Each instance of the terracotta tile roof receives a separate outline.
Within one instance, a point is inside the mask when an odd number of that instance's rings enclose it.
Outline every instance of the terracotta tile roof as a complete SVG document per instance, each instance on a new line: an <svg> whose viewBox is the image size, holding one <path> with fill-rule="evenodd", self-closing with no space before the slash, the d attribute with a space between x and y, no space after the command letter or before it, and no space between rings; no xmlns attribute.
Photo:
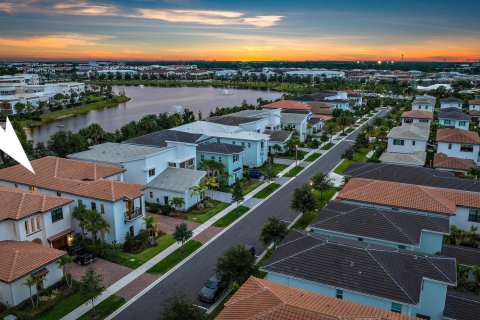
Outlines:
<svg viewBox="0 0 480 320"><path fill-rule="evenodd" d="M468 112L470 116L476 117L480 116L480 110L471 110Z"/></svg>
<svg viewBox="0 0 480 320"><path fill-rule="evenodd" d="M290 287L254 277L250 277L229 300L220 314L215 318L218 320L245 320L249 319L264 320L270 319L287 320L293 319L298 320L313 320L368 319L381 319L398 320L417 319L408 316L378 308L335 298L304 290Z"/></svg>
<svg viewBox="0 0 480 320"><path fill-rule="evenodd" d="M320 119L324 121L328 121L333 119L333 116L323 115L316 114L315 113L314 118L316 118Z"/></svg>
<svg viewBox="0 0 480 320"><path fill-rule="evenodd" d="M476 105L480 104L480 99L471 99L473 100L469 100L469 104L472 105Z"/></svg>
<svg viewBox="0 0 480 320"><path fill-rule="evenodd" d="M352 178L341 191L338 196L339 199L369 203L416 210L437 213L451 216L456 214L456 206L475 208L480 208L480 194L463 191L400 183L358 178Z"/></svg>
<svg viewBox="0 0 480 320"><path fill-rule="evenodd" d="M468 159L464 159L453 157L448 157L446 154L442 153L437 153L434 155L433 166L436 168L440 168L456 170L460 170L467 171L471 168L475 166L473 160Z"/></svg>
<svg viewBox="0 0 480 320"><path fill-rule="evenodd" d="M47 239L49 242L53 242L66 236L74 232L73 228L67 228L67 229L56 234L52 236L47 238Z"/></svg>
<svg viewBox="0 0 480 320"><path fill-rule="evenodd" d="M279 101L262 106L262 108L267 108L276 109L280 108L284 109L305 110L309 110L310 106L307 104L300 102L288 100L279 100Z"/></svg>
<svg viewBox="0 0 480 320"><path fill-rule="evenodd" d="M402 114L402 118L409 118L428 119L433 119L433 112L426 111L420 110L414 110L410 111L407 111Z"/></svg>
<svg viewBox="0 0 480 320"><path fill-rule="evenodd" d="M56 260L67 253L66 252L48 247L43 245L27 241L0 241L0 281L7 283L13 282L15 280L33 272Z"/></svg>
<svg viewBox="0 0 480 320"><path fill-rule="evenodd" d="M442 128L437 130L437 136L436 140L440 142L464 143L471 144L480 144L480 138L478 133L471 131L459 129L446 128Z"/></svg>
<svg viewBox="0 0 480 320"><path fill-rule="evenodd" d="M0 186L0 221L9 219L14 220L19 220L34 214L39 213L47 212L51 210L71 203L73 200L31 191L24 189L2 186Z"/></svg>
<svg viewBox="0 0 480 320"><path fill-rule="evenodd" d="M124 198L133 199L142 195L143 185L104 179L125 171L126 170L118 166L75 160L53 157L46 157L31 161L32 166L36 174L33 174L20 165L7 168L0 170L0 180L8 181L46 189L78 195L101 200L112 201L116 201Z"/></svg>

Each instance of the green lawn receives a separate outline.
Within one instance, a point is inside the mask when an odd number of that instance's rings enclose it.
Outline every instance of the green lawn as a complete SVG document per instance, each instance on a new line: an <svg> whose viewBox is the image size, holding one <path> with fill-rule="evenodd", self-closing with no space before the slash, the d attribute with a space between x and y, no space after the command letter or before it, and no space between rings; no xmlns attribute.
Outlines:
<svg viewBox="0 0 480 320"><path fill-rule="evenodd" d="M257 193L253 196L254 198L263 199L270 195L272 193L280 187L282 185L275 183L270 183L269 185Z"/></svg>
<svg viewBox="0 0 480 320"><path fill-rule="evenodd" d="M293 168L283 176L287 177L293 177L295 176L305 168L303 167L297 166Z"/></svg>
<svg viewBox="0 0 480 320"><path fill-rule="evenodd" d="M292 228L296 229L303 230L309 225L317 214L320 209L324 207L337 191L337 188L331 188L322 193L322 198L320 198L320 192L316 190L313 191L313 193L316 203L317 210L305 212L304 216L295 223Z"/></svg>
<svg viewBox="0 0 480 320"><path fill-rule="evenodd" d="M326 144L320 148L322 149L320 150L329 150L332 146L333 148L333 144L332 143L328 143Z"/></svg>
<svg viewBox="0 0 480 320"><path fill-rule="evenodd" d="M346 133L350 133L354 131L356 129L354 128L347 128L349 129L345 130Z"/></svg>
<svg viewBox="0 0 480 320"><path fill-rule="evenodd" d="M81 293L76 293L63 300L56 304L54 308L47 314L41 317L39 320L56 320L60 319L74 310L86 302L86 299L79 294Z"/></svg>
<svg viewBox="0 0 480 320"><path fill-rule="evenodd" d="M120 263L125 266L134 269L138 268L140 266L161 252L176 242L172 235L163 235L156 240L158 246L154 247L148 248L141 252L136 254L133 253L119 252L118 255L120 259Z"/></svg>
<svg viewBox="0 0 480 320"><path fill-rule="evenodd" d="M243 194L243 195L247 195L248 194L263 184L263 181L250 180L242 186Z"/></svg>
<svg viewBox="0 0 480 320"><path fill-rule="evenodd" d="M185 252L181 253L181 248L177 249L158 263L148 270L146 272L153 274L163 274L169 271L179 263L185 259L203 245L199 242L194 240L188 240L184 245L184 251Z"/></svg>
<svg viewBox="0 0 480 320"><path fill-rule="evenodd" d="M351 163L360 162L364 162L366 156L370 150L367 148L361 148L359 152L355 153L354 154L353 160L344 159L335 169L334 172L338 174L342 174Z"/></svg>
<svg viewBox="0 0 480 320"><path fill-rule="evenodd" d="M277 175L279 173L288 167L288 165L284 164L275 163L273 164L274 166L274 170Z"/></svg>
<svg viewBox="0 0 480 320"><path fill-rule="evenodd" d="M111 314L116 310L122 306L126 302L124 298L114 295L112 295L100 303L95 308L97 313L100 313L100 317L96 317L95 320L100 320L104 319ZM92 318L92 313L93 312L89 311L79 318L79 320L88 320Z"/></svg>
<svg viewBox="0 0 480 320"><path fill-rule="evenodd" d="M213 224L213 226L218 227L226 227L232 223L239 218L248 211L250 210L250 208L243 206L238 206L238 207L234 209Z"/></svg>
<svg viewBox="0 0 480 320"><path fill-rule="evenodd" d="M295 153L291 155L279 154L275 155L275 157L279 158L295 160L296 158L296 157ZM303 159L307 152L300 150L298 150L297 155L297 159L299 160Z"/></svg>
<svg viewBox="0 0 480 320"><path fill-rule="evenodd" d="M209 200L209 202L213 203L214 207L195 209L186 213L184 216L186 220L193 221L191 222L203 223L210 219L212 217L220 212L224 209L228 207L230 204L214 200Z"/></svg>
<svg viewBox="0 0 480 320"><path fill-rule="evenodd" d="M321 157L321 154L319 153L314 153L305 159L303 160L307 162L312 162Z"/></svg>

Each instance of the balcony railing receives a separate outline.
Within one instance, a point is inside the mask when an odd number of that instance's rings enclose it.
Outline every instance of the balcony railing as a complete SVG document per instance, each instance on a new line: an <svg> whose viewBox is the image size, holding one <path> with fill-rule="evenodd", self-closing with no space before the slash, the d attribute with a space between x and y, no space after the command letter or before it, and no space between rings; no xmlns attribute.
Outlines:
<svg viewBox="0 0 480 320"><path fill-rule="evenodd" d="M125 222L134 220L142 216L142 213L140 208L137 208L132 211L126 212L125 213Z"/></svg>

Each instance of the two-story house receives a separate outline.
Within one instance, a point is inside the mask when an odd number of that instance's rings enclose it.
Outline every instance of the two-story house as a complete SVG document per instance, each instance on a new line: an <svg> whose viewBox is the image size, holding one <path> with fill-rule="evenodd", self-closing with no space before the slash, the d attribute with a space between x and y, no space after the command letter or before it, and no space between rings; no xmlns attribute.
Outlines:
<svg viewBox="0 0 480 320"><path fill-rule="evenodd" d="M426 95L417 95L413 101L412 104L412 111L417 110L423 111L434 112L436 102L436 98L432 96Z"/></svg>
<svg viewBox="0 0 480 320"><path fill-rule="evenodd" d="M450 128L460 129L465 130L469 130L472 121L471 117L460 109L456 108L444 108L439 111L438 119L440 126Z"/></svg>
<svg viewBox="0 0 480 320"><path fill-rule="evenodd" d="M457 129L443 128L437 130L436 140L438 145L437 152L445 154L449 157L453 158L466 159L472 160L476 163L478 163L479 152L480 148L480 138L478 133L472 131Z"/></svg>
<svg viewBox="0 0 480 320"><path fill-rule="evenodd" d="M145 215L144 194L145 186L122 181L125 169L118 166L54 157L50 156L31 161L35 175L22 166L18 165L0 170L0 185L14 187L74 200L69 205L71 213L78 204L83 204L89 209L100 212L110 227L110 232L104 234L103 239L110 243L114 241L122 243L127 232L136 235L142 227L142 219ZM75 231L80 232L81 230L76 220L71 222Z"/></svg>
<svg viewBox="0 0 480 320"><path fill-rule="evenodd" d="M227 184L230 185L234 184L236 180L243 178L243 153L245 148L241 146L229 144L213 142L208 143L204 143L197 146L197 155L198 167L203 160L212 160L223 164L227 175Z"/></svg>
<svg viewBox="0 0 480 320"><path fill-rule="evenodd" d="M429 125L430 125L433 120L433 112L422 110L413 110L409 111L405 111L402 115L401 117L402 121L402 125L410 124L415 123L425 123Z"/></svg>
<svg viewBox="0 0 480 320"><path fill-rule="evenodd" d="M380 161L388 163L395 163L413 165L422 166L425 164L426 156L426 148L429 135L429 125L426 123L412 123L410 124L406 124L392 129L387 136L388 141L387 144L387 150L380 157Z"/></svg>
<svg viewBox="0 0 480 320"><path fill-rule="evenodd" d="M74 201L71 199L30 191L26 189L12 187L0 186L0 240L30 241L60 249L64 247L68 244L68 237L73 231L71 224L70 209L69 205Z"/></svg>
<svg viewBox="0 0 480 320"><path fill-rule="evenodd" d="M308 127L307 129L309 114L302 113L286 112L282 112L281 117L281 128L284 130L294 130L298 132L300 142L305 141L308 133Z"/></svg>
<svg viewBox="0 0 480 320"><path fill-rule="evenodd" d="M456 267L454 258L432 255L362 242L326 236L310 232L291 230L260 270L267 272L265 279L284 285L379 308L425 319L442 320L448 286L456 286Z"/></svg>
<svg viewBox="0 0 480 320"><path fill-rule="evenodd" d="M398 212L400 211L384 208L377 208L338 201L330 201L315 217L308 229L316 233L331 236L353 240L363 241L368 243L389 246L396 248L432 254L440 252L442 248L443 236L448 234L450 227L448 218L441 216Z"/></svg>
<svg viewBox="0 0 480 320"><path fill-rule="evenodd" d="M461 110L463 105L463 100L458 98L452 97L448 97L440 100L440 109L453 108L455 108Z"/></svg>
<svg viewBox="0 0 480 320"><path fill-rule="evenodd" d="M469 100L469 112L468 112L471 117L473 122L478 123L478 121L480 114L480 95L476 95L476 98L471 100Z"/></svg>

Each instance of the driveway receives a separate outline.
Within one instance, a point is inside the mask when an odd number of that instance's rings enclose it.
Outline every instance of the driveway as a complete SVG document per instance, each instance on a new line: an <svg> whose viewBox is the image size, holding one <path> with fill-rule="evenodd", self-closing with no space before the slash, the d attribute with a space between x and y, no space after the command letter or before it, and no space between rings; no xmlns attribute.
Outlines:
<svg viewBox="0 0 480 320"><path fill-rule="evenodd" d="M189 230L193 230L194 229L200 225L200 223L193 222L168 216L156 214L151 214L155 217L155 221L158 223L157 227L157 231L161 231L167 234L173 234L175 230L175 226L184 223L186 223Z"/></svg>
<svg viewBox="0 0 480 320"><path fill-rule="evenodd" d="M119 280L132 271L132 269L100 258L96 258L94 262L91 264L99 274L103 275L103 286L108 287ZM87 269L87 265L82 266L82 265L73 264L71 265L67 265L65 269L67 273L71 273L74 280L80 281L82 276L84 275Z"/></svg>

